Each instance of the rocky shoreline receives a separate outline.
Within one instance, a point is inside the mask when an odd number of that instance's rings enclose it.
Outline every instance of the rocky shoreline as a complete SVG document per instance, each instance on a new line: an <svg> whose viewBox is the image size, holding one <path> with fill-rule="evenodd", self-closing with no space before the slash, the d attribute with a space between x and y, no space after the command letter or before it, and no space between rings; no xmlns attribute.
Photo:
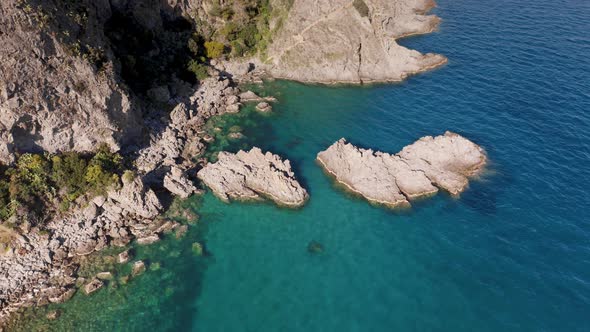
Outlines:
<svg viewBox="0 0 590 332"><path fill-rule="evenodd" d="M303 82L352 83L398 81L411 74L438 67L447 61L443 56L412 51L398 45L394 40L410 34L426 33L435 30L440 20L434 15L422 15L432 7L433 1L402 1L397 9L383 1L370 1L367 14L347 2L337 1L322 12L315 11L313 2L306 0L296 2L276 40L269 46L267 59L212 61L208 64L208 78L199 79L198 85L192 86L171 73L167 84L150 86L145 93L149 101L141 100L142 94L121 83L121 63L103 28L91 29L84 38L95 47L87 46L83 57L67 35L59 36L56 31L42 32L46 27L41 5L32 12L19 1L8 0L0 5L0 39L7 47L0 52L0 162L10 165L18 152L92 151L100 141L121 152L133 163L134 178L123 178L122 187L86 201L82 200L67 213L58 215L41 229L36 227L25 232L14 231L12 244L0 258L0 327L20 308L67 301L81 288L90 294L103 286L102 275L90 280L81 280L77 273L83 257L111 246L125 248L133 241L139 244L150 244L158 241L163 233L176 229L181 235L188 226L160 217L166 210L165 201L173 196L184 198L203 192L193 180L196 174L221 199L267 198L282 206L297 207L304 205L309 195L295 178L289 162L269 152L263 153L258 148L233 154L221 153L217 163L210 164L203 158L192 160L196 156L202 156L211 140L204 129L205 122L213 116L238 112L242 102L256 102L263 113L271 110L272 97L260 97L249 91L241 92L236 83L261 83L263 78L284 78ZM181 36L183 32L163 29L164 22L178 13L198 12L202 16L201 2L191 1L174 8L159 4L152 8L160 16L154 23L149 11L134 6L132 2L120 1L117 5L105 4L95 5L87 18L89 26L104 27L115 11L130 13L139 24L170 39ZM349 37L346 43L334 42L325 27L333 27ZM141 271L143 262L136 261L133 270ZM63 24L75 30L75 24L64 19ZM352 31L345 27L354 21ZM160 54L157 46L152 52Z"/></svg>
<svg viewBox="0 0 590 332"><path fill-rule="evenodd" d="M392 207L409 206L412 200L436 194L440 187L452 195L458 195L467 188L469 178L481 172L487 161L486 155L482 148L472 142L457 134L448 131L443 135L434 137L430 136L423 137L414 143L405 147L398 153L394 155L382 152L359 148L341 139L317 155L317 159L320 165L340 183L351 191L360 195L372 203L380 204Z"/></svg>

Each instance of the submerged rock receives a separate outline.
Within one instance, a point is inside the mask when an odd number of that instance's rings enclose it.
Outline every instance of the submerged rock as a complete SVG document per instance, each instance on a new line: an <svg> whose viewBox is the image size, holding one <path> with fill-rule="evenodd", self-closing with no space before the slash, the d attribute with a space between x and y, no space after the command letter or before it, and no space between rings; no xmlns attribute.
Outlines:
<svg viewBox="0 0 590 332"><path fill-rule="evenodd" d="M126 250L126 251L119 253L118 258L118 262L122 264L128 262L131 256L129 250Z"/></svg>
<svg viewBox="0 0 590 332"><path fill-rule="evenodd" d="M231 199L246 200L259 200L263 198L268 198L280 205L295 207L303 205L308 197L307 191L296 180L289 161L284 161L278 156L269 152L263 153L260 149L255 147L248 152L240 151L235 154L224 152L220 152L216 163L208 164L196 174L219 198L227 202Z"/></svg>
<svg viewBox="0 0 590 332"><path fill-rule="evenodd" d="M54 320L60 317L61 313L61 311L59 310L53 310L46 314L46 318L49 320Z"/></svg>
<svg viewBox="0 0 590 332"><path fill-rule="evenodd" d="M132 276L137 276L145 272L146 271L146 267L144 262L140 260L134 263L132 267Z"/></svg>
<svg viewBox="0 0 590 332"><path fill-rule="evenodd" d="M202 244L198 242L194 242L192 245L192 250L194 254L198 256L202 256L204 252L204 250Z"/></svg>
<svg viewBox="0 0 590 332"><path fill-rule="evenodd" d="M324 248L322 244L316 241L311 241L308 245L307 249L309 253L316 254L322 253L324 250Z"/></svg>
<svg viewBox="0 0 590 332"><path fill-rule="evenodd" d="M141 245L147 245L152 244L160 240L159 236L157 234L153 234L148 236L142 237L137 239L137 243Z"/></svg>
<svg viewBox="0 0 590 332"><path fill-rule="evenodd" d="M439 187L454 195L461 193L468 186L468 177L476 174L482 169L486 162L487 158L482 148L461 136L451 132L447 132L443 135L435 137L427 136L406 147L402 151L395 155L356 147L342 139L335 143L326 150L319 153L317 158L323 168L335 177L338 182L372 202L393 206L408 205L410 200L436 193Z"/></svg>
<svg viewBox="0 0 590 332"><path fill-rule="evenodd" d="M113 276L111 272L105 271L107 272L103 272L97 273L96 278L102 280L112 280L113 278Z"/></svg>
<svg viewBox="0 0 590 332"><path fill-rule="evenodd" d="M89 283L84 286L84 292L88 295L98 290L104 286L103 282L100 280L96 278Z"/></svg>

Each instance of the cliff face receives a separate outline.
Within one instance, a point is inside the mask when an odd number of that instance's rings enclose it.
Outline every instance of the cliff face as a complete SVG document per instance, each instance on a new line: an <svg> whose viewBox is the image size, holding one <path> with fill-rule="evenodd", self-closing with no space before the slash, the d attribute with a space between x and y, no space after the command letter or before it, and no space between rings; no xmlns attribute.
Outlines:
<svg viewBox="0 0 590 332"><path fill-rule="evenodd" d="M186 94L190 87L191 79L186 72L186 46L193 29L187 14L201 7L202 1L149 0L143 1L119 0L83 0L77 1L55 0L5 0L0 3L0 96L0 162L7 164L14 162L14 152L35 152L92 151L103 141L116 150L127 144L139 144L140 137L145 133L144 118L154 109L163 105L152 105L153 101L165 104L172 98Z"/></svg>
<svg viewBox="0 0 590 332"><path fill-rule="evenodd" d="M55 23L53 12L21 1L7 0L0 3L0 86L0 161L6 163L13 161L13 151L61 151L72 150L85 151L95 149L98 142L105 142L116 148L122 138L135 134L140 116L137 110L132 108L129 95L115 83L112 63L101 63L100 72L97 65L100 60L99 48L106 52L103 32L98 28L100 20L110 16L109 7L100 1L90 8L95 12L86 15L85 27L88 42L92 39L95 64L79 55L81 45L59 42L60 37L52 25L60 23L76 32L75 27L68 27L72 23L67 21Z"/></svg>
<svg viewBox="0 0 590 332"><path fill-rule="evenodd" d="M230 22L219 16L213 16L215 1L187 0L151 0L139 1L123 0L77 1L55 0L8 0L0 2L0 133L0 163L13 163L15 152L30 152L91 151L102 141L116 150L125 145L142 146L150 129L144 125L144 119L162 109L161 105L154 106L150 101L166 104L175 99L189 96L191 79L186 77L187 42L195 30L204 36L210 36L228 26ZM274 77L309 82L339 82L356 83L376 81L398 81L410 74L436 67L447 61L442 55L424 54L398 45L395 40L404 36L435 30L440 20L434 15L423 15L435 4L430 0L326 0L271 0L272 13L269 19L272 42L261 55L263 64L259 66ZM220 5L233 8L234 19L239 19L254 2L224 3Z"/></svg>
<svg viewBox="0 0 590 332"><path fill-rule="evenodd" d="M435 6L434 0L331 0L327 1L305 0L295 0L283 28L279 30L268 50L267 69L273 77L309 82L320 82L331 83L335 82L356 83L376 81L399 81L411 74L427 70L443 64L447 61L444 56L433 54L423 54L406 48L397 44L396 39L409 35L428 33L436 29L440 21L439 17L423 14Z"/></svg>

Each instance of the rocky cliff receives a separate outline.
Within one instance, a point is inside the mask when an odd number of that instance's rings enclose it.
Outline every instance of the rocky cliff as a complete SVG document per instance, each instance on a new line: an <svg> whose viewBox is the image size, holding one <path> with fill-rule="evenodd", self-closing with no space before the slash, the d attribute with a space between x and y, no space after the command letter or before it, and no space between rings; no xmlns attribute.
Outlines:
<svg viewBox="0 0 590 332"><path fill-rule="evenodd" d="M98 2L96 6L89 6L90 12L71 14L78 15L79 25L70 19L59 19L49 4L11 0L0 2L0 92L0 162L9 163L14 160L13 153L17 151L47 151L51 152L72 150L85 151L94 150L98 142L106 142L114 148L118 147L123 138L136 135L142 115L132 105L129 94L119 86L115 79L113 64L105 62L108 55L103 31L97 28L110 14L110 8ZM94 45L82 45L72 40L78 36L63 36L58 33L57 25L74 35L79 33L83 22L85 41Z"/></svg>
<svg viewBox="0 0 590 332"><path fill-rule="evenodd" d="M273 77L309 82L338 83L356 83L380 81L401 81L409 75L440 66L448 61L444 56L433 54L422 54L399 45L395 40L410 35L429 33L438 27L440 19L433 15L425 15L435 4L433 0L333 0L327 1L305 0L295 0L283 27L279 30L267 52L266 68Z"/></svg>

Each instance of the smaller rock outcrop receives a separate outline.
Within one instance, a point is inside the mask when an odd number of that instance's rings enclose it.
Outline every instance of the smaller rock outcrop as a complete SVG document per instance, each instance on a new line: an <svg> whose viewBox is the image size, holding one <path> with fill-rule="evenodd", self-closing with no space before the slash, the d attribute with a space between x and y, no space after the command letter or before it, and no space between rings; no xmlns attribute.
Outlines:
<svg viewBox="0 0 590 332"><path fill-rule="evenodd" d="M126 250L126 251L119 253L118 258L118 262L122 264L128 262L131 257L129 250Z"/></svg>
<svg viewBox="0 0 590 332"><path fill-rule="evenodd" d="M108 196L114 201L118 202L119 206L124 210L147 219L153 219L159 214L162 209L162 205L153 190L145 188L141 178L136 176L133 180L123 180L123 187L119 190L109 192Z"/></svg>
<svg viewBox="0 0 590 332"><path fill-rule="evenodd" d="M293 207L303 206L308 197L307 191L299 184L295 177L288 160L283 161L280 157L269 152L263 153L260 149L255 147L248 152L240 151L236 154L224 152L220 152L216 163L208 164L196 174L219 198L227 202L231 199L246 200L259 200L264 197L272 200L278 204Z"/></svg>
<svg viewBox="0 0 590 332"><path fill-rule="evenodd" d="M265 102L261 102L257 104L256 109L257 110L264 113L270 112L272 109L271 105L269 103Z"/></svg>
<svg viewBox="0 0 590 332"><path fill-rule="evenodd" d="M94 292L103 287L103 285L104 285L102 281L96 278L84 286L84 292L88 295Z"/></svg>
<svg viewBox="0 0 590 332"><path fill-rule="evenodd" d="M146 267L144 262L140 260L135 262L134 263L132 266L132 271L131 275L133 276L137 276L145 272L146 271Z"/></svg>
<svg viewBox="0 0 590 332"><path fill-rule="evenodd" d="M390 206L409 205L410 200L436 193L439 187L454 195L461 193L468 186L468 177L472 176L479 172L485 164L487 159L483 149L460 135L447 131L445 134L437 137L427 136L406 147L402 151L395 155L356 147L342 139L335 143L326 150L319 153L317 159L323 168L331 174L341 183L351 190L361 195L369 201Z"/></svg>
<svg viewBox="0 0 590 332"><path fill-rule="evenodd" d="M184 199L189 197L191 195L200 192L188 178L183 170L176 166L172 166L169 171L164 178L163 184L165 188L173 194L178 196Z"/></svg>

